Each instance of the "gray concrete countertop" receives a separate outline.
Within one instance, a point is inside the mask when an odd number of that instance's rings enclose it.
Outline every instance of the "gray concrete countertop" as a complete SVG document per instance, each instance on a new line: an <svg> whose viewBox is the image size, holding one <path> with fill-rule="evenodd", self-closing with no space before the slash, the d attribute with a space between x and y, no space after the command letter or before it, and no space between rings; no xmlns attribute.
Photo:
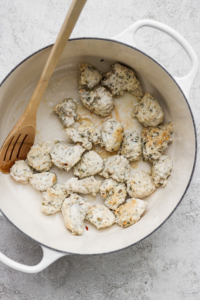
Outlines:
<svg viewBox="0 0 200 300"><path fill-rule="evenodd" d="M167 222L153 234L138 244L127 249L113 254L83 257L79 256L71 256L62 258L40 273L32 275L21 273L11 269L0 263L0 300L46 300L64 299L89 300L93 299L148 300L200 300L200 268L199 264L200 256L200 202L199 198L200 190L200 162L198 156L197 165L191 185L182 202ZM145 18L156 20L171 26L186 38L194 49L200 60L200 0L108 0L88 0L84 10L71 37L91 36L96 37L108 37L116 35L138 20ZM54 42L61 25L71 2L70 0L0 0L0 81L22 60L39 49ZM187 73L190 67L190 62L187 56L178 44L166 35L151 29L143 29L137 35L138 47L146 52L162 64L172 75L181 76ZM33 265L40 261L42 254L40 247L13 227L4 217L0 215L0 251L12 258L20 262ZM190 102L194 115L199 137L200 129L200 74L198 74L190 92Z"/></svg>

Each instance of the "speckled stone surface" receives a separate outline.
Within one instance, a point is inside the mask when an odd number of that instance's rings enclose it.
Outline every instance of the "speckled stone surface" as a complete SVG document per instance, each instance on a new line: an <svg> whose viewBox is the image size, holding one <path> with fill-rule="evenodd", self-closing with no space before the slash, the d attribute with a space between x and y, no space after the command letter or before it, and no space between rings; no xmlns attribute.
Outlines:
<svg viewBox="0 0 200 300"><path fill-rule="evenodd" d="M65 299L88 300L92 299L155 300L200 300L200 294L200 188L200 162L198 156L197 165L191 185L185 197L177 209L167 222L153 234L138 244L127 249L116 253L102 256L73 256L63 257L39 274L30 275L18 272L7 267L0 263L0 300L46 300ZM123 0L88 0L84 10L72 35L74 37L88 36L107 37L114 36L131 25L134 21L146 18L160 21L174 28L188 40L200 58L200 0ZM67 0L0 0L0 81L6 76L15 65L32 53L49 44L54 42L71 1ZM179 76L186 74L190 67L190 61L179 45L169 37L157 31L150 29L142 29L137 35L138 46L160 62L173 75ZM4 217L0 216L0 251L17 261L31 265L38 263L43 255L39 246L14 228ZM190 93L190 102L195 118L198 136L200 132L200 75L198 74Z"/></svg>

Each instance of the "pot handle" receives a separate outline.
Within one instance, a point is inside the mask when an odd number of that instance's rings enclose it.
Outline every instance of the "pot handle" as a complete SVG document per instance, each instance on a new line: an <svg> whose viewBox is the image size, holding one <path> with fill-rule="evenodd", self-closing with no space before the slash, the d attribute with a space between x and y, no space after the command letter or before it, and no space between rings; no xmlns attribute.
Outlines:
<svg viewBox="0 0 200 300"><path fill-rule="evenodd" d="M137 48L135 44L135 35L138 30L143 27L148 26L146 27L151 27L157 29L166 33L176 40L183 48L189 57L191 61L192 65L191 69L187 75L183 77L174 77L174 78L183 91L184 93L187 97L189 96L189 92L192 85L196 76L198 69L198 63L199 65L198 59L196 54L190 45L185 38L176 31L168 26L164 24L157 21L146 19L141 20L136 22L124 31L118 35L113 38L114 39L128 44Z"/></svg>
<svg viewBox="0 0 200 300"><path fill-rule="evenodd" d="M43 270L50 265L55 261L61 257L69 254L66 253L58 252L50 249L43 246L41 246L41 247L43 251L43 257L41 261L37 265L33 266L29 266L16 262L13 260L9 258L0 252L0 261L6 265L16 270L26 273L37 273Z"/></svg>

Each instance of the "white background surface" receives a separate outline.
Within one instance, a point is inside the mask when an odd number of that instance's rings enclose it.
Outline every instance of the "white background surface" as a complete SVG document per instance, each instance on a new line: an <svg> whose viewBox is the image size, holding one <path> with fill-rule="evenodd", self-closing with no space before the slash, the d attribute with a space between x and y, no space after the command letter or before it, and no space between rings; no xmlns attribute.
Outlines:
<svg viewBox="0 0 200 300"><path fill-rule="evenodd" d="M23 300L86 299L119 299L127 300L131 299L144 300L200 300L200 220L199 216L200 206L199 194L200 188L199 182L200 174L199 167L200 163L198 157L197 165L191 185L185 197L171 218L159 229L155 233L138 244L123 251L109 255L85 257L77 256L64 257L39 274L29 275L18 272L0 264L0 300ZM134 21L146 18L160 21L174 28L186 38L195 50L200 60L200 4L199 0L103 0L88 0L84 10L71 37L82 37L87 36L108 37L116 35L131 25ZM66 0L0 0L0 81L22 60L35 51L54 42L67 11L71 1ZM179 45L166 35L151 29L145 29L138 32L137 39L139 48L146 52L157 60L173 75L180 76L186 74L190 67L190 61ZM19 262L33 265L40 261L42 253L39 246L19 232L1 216L0 221L0 251ZM190 102L194 115L199 137L200 113L200 78L199 73L190 91Z"/></svg>

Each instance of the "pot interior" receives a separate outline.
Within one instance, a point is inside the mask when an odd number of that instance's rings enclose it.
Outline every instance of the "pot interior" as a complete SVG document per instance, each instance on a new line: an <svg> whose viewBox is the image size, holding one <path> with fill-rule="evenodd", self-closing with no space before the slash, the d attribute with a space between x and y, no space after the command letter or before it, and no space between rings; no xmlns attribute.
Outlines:
<svg viewBox="0 0 200 300"><path fill-rule="evenodd" d="M93 122L100 129L103 121L100 117L94 116L81 105L78 92L78 66L81 61L95 65L101 71L107 71L113 62L120 62L134 69L142 84L143 90L153 94L159 101L165 113L165 122L172 121L174 126L173 142L165 152L173 161L173 172L166 187L157 189L155 193L145 199L148 203L147 210L139 222L128 228L124 229L115 224L112 228L98 230L86 221L85 224L89 230L85 229L82 236L73 236L64 226L61 213L46 217L40 210L42 194L34 189L29 185L22 185L14 182L9 175L0 174L0 208L7 218L20 230L43 245L62 251L73 253L88 254L106 253L124 248L135 243L149 235L165 221L177 206L186 191L191 178L195 161L196 149L195 130L191 113L183 94L170 75L156 62L138 50L120 43L108 40L96 39L76 39L69 42L54 73L40 105L37 118L37 131L36 142L62 140L69 141L57 116L51 112L55 104L67 97L71 97L79 104L78 111L82 116L82 120L87 123ZM0 90L0 144L2 144L7 135L23 112L32 94L51 49L48 47L30 57L19 65L6 79L3 83ZM132 119L133 104L138 101L132 96L127 93L123 96L115 99L115 105L116 109L112 116L122 122L126 132L133 130L140 132L142 128L136 119ZM54 167L51 171L55 171L58 177L58 183L64 183L73 175L72 171L67 173ZM140 169L150 171L150 164L141 162L131 164L133 173ZM100 196L96 198L85 195L83 196L93 203L104 203ZM99 153L105 158L107 154L98 148Z"/></svg>

